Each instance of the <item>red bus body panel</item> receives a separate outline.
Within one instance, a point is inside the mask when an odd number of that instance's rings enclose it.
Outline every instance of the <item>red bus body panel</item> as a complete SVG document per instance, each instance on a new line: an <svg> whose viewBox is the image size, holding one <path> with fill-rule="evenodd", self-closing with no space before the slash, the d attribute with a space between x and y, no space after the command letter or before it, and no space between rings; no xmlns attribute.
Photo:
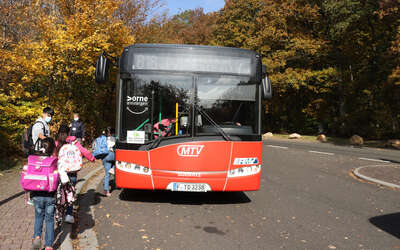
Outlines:
<svg viewBox="0 0 400 250"><path fill-rule="evenodd" d="M165 190L170 182L206 183L211 187L211 191L250 191L259 189L261 172L252 175L236 177L228 177L228 171L239 168L255 165L255 163L247 164L246 161L239 162L236 158L245 159L257 159L256 165L262 165L262 142L205 141L207 142L189 142L164 146L148 151L124 150L116 149L116 161L137 164L151 169L151 174L140 174L123 171L122 169L116 168L116 185L121 188L138 189L158 189Z"/></svg>

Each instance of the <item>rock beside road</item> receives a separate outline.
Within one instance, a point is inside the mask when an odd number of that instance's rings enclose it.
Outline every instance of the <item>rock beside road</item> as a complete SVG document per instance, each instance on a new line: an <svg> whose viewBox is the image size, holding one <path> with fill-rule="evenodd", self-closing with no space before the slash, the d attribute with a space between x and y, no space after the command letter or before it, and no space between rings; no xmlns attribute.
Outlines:
<svg viewBox="0 0 400 250"><path fill-rule="evenodd" d="M386 145L386 146L391 147L397 149L399 149L400 151L400 140L396 139L392 140L388 140L388 141Z"/></svg>
<svg viewBox="0 0 400 250"><path fill-rule="evenodd" d="M301 135L296 133L291 134L289 135L289 139L300 139L301 137Z"/></svg>
<svg viewBox="0 0 400 250"><path fill-rule="evenodd" d="M266 133L262 135L262 139L265 139L273 137L273 133L269 132L267 133Z"/></svg>
<svg viewBox="0 0 400 250"><path fill-rule="evenodd" d="M318 134L317 140L321 142L327 142L327 139L325 135L324 134L320 134L319 136Z"/></svg>
<svg viewBox="0 0 400 250"><path fill-rule="evenodd" d="M350 139L350 143L351 145L362 146L364 142L362 137L357 135L353 135Z"/></svg>

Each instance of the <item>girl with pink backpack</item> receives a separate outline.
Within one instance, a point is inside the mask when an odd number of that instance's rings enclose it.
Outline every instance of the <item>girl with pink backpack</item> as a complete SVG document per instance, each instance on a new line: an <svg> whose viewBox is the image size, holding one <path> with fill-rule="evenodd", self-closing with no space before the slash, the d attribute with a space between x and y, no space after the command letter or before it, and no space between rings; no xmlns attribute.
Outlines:
<svg viewBox="0 0 400 250"><path fill-rule="evenodd" d="M86 157L90 161L95 161L94 156L78 142L74 136L69 136L70 131L68 125L61 125L58 132L57 136L56 147L56 152L55 154L58 158L58 167L60 175L61 183L66 183L71 181L73 186L75 187L77 180L77 174L82 166L82 156ZM65 222L73 224L74 223L73 210L73 206L68 206L66 210Z"/></svg>
<svg viewBox="0 0 400 250"><path fill-rule="evenodd" d="M37 188L44 191L31 191L32 200L34 204L35 212L33 243L32 249L38 250L41 249L41 240L43 225L44 221L46 226L45 237L45 250L52 250L54 239L54 223L55 201L56 189L58 185L58 175L56 170L55 172L57 159L53 157L49 157L54 153L55 145L53 138L46 138L42 140L41 145L43 149L43 154L39 155L31 155L28 159L28 165L26 171L24 171L21 177L21 184L24 189L29 190L37 190ZM37 179L44 176L43 181L39 183L36 181L37 186L33 187L29 186L34 182L34 175ZM54 181L49 179L54 178Z"/></svg>

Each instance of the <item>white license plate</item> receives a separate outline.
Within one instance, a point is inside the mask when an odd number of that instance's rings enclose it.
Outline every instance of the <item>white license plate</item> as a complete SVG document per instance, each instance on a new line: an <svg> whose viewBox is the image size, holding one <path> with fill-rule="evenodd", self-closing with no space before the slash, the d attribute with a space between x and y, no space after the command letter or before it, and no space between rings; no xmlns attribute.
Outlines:
<svg viewBox="0 0 400 250"><path fill-rule="evenodd" d="M173 191L192 192L204 192L211 191L210 187L208 184L204 183L172 183L171 182L172 186L171 190Z"/></svg>

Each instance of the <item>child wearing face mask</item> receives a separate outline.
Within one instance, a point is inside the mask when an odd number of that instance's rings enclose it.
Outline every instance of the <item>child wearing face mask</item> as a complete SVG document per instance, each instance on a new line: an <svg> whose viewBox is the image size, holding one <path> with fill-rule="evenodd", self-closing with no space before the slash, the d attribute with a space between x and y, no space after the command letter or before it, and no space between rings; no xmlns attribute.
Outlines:
<svg viewBox="0 0 400 250"><path fill-rule="evenodd" d="M50 132L49 123L51 122L53 115L54 117L54 112L52 108L48 107L47 107L45 108L44 108L41 116L37 119L32 127L32 140L34 147L34 151L39 151L42 147L41 142L45 139L50 137ZM33 203L31 195L30 194L30 198L27 202L27 204L32 205L33 205Z"/></svg>
<svg viewBox="0 0 400 250"><path fill-rule="evenodd" d="M32 137L33 145L35 145L35 150L39 150L41 148L40 141L50 136L50 132L49 123L51 122L52 118L54 115L54 110L49 107L47 107L43 109L43 111L42 116L37 119L34 124L32 128Z"/></svg>

